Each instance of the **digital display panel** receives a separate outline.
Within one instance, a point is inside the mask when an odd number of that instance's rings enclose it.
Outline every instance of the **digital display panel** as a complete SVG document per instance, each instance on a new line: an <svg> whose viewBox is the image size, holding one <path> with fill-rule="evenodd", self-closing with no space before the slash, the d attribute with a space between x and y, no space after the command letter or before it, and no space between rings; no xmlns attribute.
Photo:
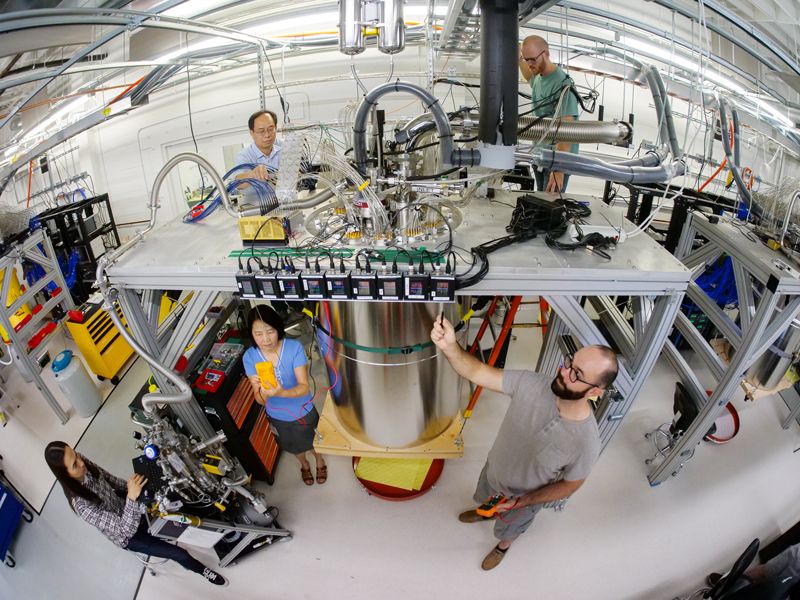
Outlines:
<svg viewBox="0 0 800 600"><path fill-rule="evenodd" d="M435 292L436 296L449 296L450 292L450 283L446 281L437 281L436 283Z"/></svg>
<svg viewBox="0 0 800 600"><path fill-rule="evenodd" d="M242 295L255 295L255 292L252 281L247 279L243 279L239 281L240 288Z"/></svg>
<svg viewBox="0 0 800 600"><path fill-rule="evenodd" d="M298 295L297 288L297 282L293 280L287 280L283 282L284 291L284 295Z"/></svg>
<svg viewBox="0 0 800 600"><path fill-rule="evenodd" d="M417 280L411 279L409 282L409 296L420 296L424 294L424 282L421 280Z"/></svg>
<svg viewBox="0 0 800 600"><path fill-rule="evenodd" d="M397 286L396 282L392 281L385 281L383 284L384 296L397 296Z"/></svg>
<svg viewBox="0 0 800 600"><path fill-rule="evenodd" d="M346 295L347 293L345 285L345 281L341 279L334 279L329 281L330 285L330 290L332 295Z"/></svg>
<svg viewBox="0 0 800 600"><path fill-rule="evenodd" d="M277 296L277 291L275 288L275 281L267 279L268 280L258 280L258 284L261 290L262 296Z"/></svg>
<svg viewBox="0 0 800 600"><path fill-rule="evenodd" d="M320 296L323 294L322 283L320 280L312 279L306 279L307 292L310 297L311 295Z"/></svg>
<svg viewBox="0 0 800 600"><path fill-rule="evenodd" d="M372 294L369 280L359 280L357 287L357 294L360 296L371 296Z"/></svg>

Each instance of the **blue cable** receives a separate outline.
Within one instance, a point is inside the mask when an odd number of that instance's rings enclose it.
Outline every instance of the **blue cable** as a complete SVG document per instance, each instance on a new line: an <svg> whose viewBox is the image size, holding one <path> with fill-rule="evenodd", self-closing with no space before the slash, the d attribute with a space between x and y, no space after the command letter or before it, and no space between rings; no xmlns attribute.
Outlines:
<svg viewBox="0 0 800 600"><path fill-rule="evenodd" d="M277 205L277 198L271 185L265 181L249 178L227 180L238 171L251 170L260 165L249 163L244 163L234 167L223 176L223 181L226 182L226 191L230 194L242 185L247 184L253 188L260 203L264 206ZM222 203L220 195L218 193L209 204L203 208L201 212L195 214L196 207L204 205L216 190L215 187L203 201L182 217L184 222L189 223L200 221L215 211ZM270 172L277 172L272 167L266 167Z"/></svg>

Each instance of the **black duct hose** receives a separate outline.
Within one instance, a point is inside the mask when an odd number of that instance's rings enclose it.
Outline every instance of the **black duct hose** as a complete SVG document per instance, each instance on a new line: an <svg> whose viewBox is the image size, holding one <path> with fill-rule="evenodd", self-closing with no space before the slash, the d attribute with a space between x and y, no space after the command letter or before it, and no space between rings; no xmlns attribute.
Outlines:
<svg viewBox="0 0 800 600"><path fill-rule="evenodd" d="M512 146L517 144L518 102L518 14L519 4L518 0L481 0L481 74L479 140L487 144ZM498 129L503 139L498 140Z"/></svg>

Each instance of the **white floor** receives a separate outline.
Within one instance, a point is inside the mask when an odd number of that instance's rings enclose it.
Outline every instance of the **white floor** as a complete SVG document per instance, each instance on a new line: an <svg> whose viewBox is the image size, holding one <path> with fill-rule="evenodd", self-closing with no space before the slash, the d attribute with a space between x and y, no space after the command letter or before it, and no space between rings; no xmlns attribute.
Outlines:
<svg viewBox="0 0 800 600"><path fill-rule="evenodd" d="M292 457L282 457L274 487L266 487L270 502L280 508L282 525L294 530L294 540L263 549L223 571L231 586L220 590L174 564L159 566L157 577L143 576L138 592L132 584L141 569L134 562L64 510L62 494L53 492L37 522L20 532L16 555L28 574L74 559L69 550L84 546L86 557L79 559L81 579L60 579L53 574L39 582L19 584L24 575L0 569L0 598L78 598L113 598L145 600L210 598L293 599L507 598L580 599L669 599L698 588L707 572L726 568L755 536L767 542L800 520L800 479L796 476L800 462L800 429L795 425L785 432L779 425L785 410L778 398L766 398L755 404L736 401L742 421L741 433L730 443L722 446L703 444L680 475L653 489L648 485L644 460L652 451L643 433L670 419L675 372L662 360L593 472L563 513L545 512L509 552L503 563L493 572L482 572L479 563L494 543L489 524L464 525L457 521L458 512L470 506L474 484L508 403L504 396L485 393L465 431L465 456L448 462L434 490L417 500L401 503L382 501L366 494L352 475L349 458L329 457L330 477L326 485L303 486ZM133 369L86 432L79 449L122 471L133 453L123 409L142 382L146 370ZM511 347L508 367L532 368L538 351L539 330L521 329ZM4 596L2 590L28 590L25 595ZM31 533L40 529L55 532L48 538ZM521 321L533 321L531 314L520 314ZM88 573L105 573L95 582ZM68 527L68 539L59 532Z"/></svg>

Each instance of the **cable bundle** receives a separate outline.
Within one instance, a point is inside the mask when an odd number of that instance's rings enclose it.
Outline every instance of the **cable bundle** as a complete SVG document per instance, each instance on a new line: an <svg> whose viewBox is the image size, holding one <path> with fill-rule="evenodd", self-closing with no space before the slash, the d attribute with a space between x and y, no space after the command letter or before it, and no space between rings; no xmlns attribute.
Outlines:
<svg viewBox="0 0 800 600"><path fill-rule="evenodd" d="M223 176L228 194L232 194L235 190L244 185L248 185L254 190L261 214L266 214L278 207L278 201L272 186L266 181L252 178L230 179L235 173L256 168L256 164L245 163L234 167ZM201 202L184 215L183 222L190 223L200 221L215 211L222 203L219 193L209 203L209 199L217 191L216 186ZM271 172L275 170L267 167Z"/></svg>

